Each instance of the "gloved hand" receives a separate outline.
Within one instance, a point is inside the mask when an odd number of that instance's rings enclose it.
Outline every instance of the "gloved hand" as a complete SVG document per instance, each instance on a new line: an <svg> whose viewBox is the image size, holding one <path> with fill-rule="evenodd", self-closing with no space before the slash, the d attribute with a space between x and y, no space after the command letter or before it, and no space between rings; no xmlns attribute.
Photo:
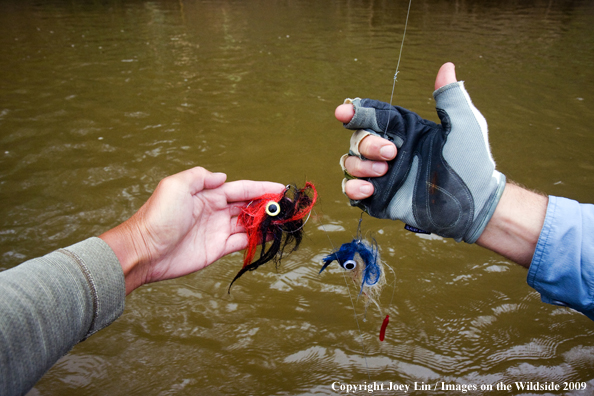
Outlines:
<svg viewBox="0 0 594 396"><path fill-rule="evenodd" d="M473 243L478 239L494 212L505 187L506 177L496 170L489 146L487 124L484 118L474 106L462 82L454 82L437 89L434 93L438 115L442 123L439 125L427 120L406 109L370 99L347 99L346 103L353 103L355 115L344 127L357 130L352 137L350 154L365 159L359 152L359 142L369 134L381 136L393 142L399 150L396 158L388 162L388 169L385 175L367 179L374 187L373 196L360 200L351 200L351 204L360 207L374 217L400 220L416 228L461 241ZM341 162L344 169L344 156Z"/></svg>

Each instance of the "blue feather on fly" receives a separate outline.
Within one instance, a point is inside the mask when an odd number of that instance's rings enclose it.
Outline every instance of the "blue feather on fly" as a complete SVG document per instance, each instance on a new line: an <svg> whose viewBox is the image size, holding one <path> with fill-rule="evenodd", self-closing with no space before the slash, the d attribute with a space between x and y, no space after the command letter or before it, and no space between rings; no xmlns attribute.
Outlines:
<svg viewBox="0 0 594 396"><path fill-rule="evenodd" d="M364 291L364 287L371 287L377 284L381 280L382 271L379 262L378 246L374 239L372 244L359 238L355 238L351 242L343 244L339 249L323 258L324 265L319 272L320 273L334 261L338 262L340 266L349 271L356 269L357 265L363 265L362 272L360 294ZM357 263L357 253L362 263Z"/></svg>

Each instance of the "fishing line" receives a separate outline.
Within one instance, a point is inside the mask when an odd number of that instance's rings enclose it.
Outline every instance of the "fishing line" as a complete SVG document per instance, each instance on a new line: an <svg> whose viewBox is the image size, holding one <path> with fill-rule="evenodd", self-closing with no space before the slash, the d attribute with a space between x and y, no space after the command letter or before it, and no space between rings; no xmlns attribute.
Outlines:
<svg viewBox="0 0 594 396"><path fill-rule="evenodd" d="M371 380L367 358L367 354L366 345L364 341L363 335L358 319L355 304L351 294L349 285L346 276L346 270L343 271L343 276L352 306L355 320L361 340L363 351L366 370L368 378L371 383ZM322 229L327 236L334 252L336 250L335 246L332 241L329 234L326 230L324 226L323 222L320 222ZM318 217L317 212L315 213L316 217Z"/></svg>
<svg viewBox="0 0 594 396"><path fill-rule="evenodd" d="M392 107L392 105L395 88L395 85L397 81L397 76L399 72L399 67L402 55L403 49L408 23L412 1L413 0L409 0L407 12L404 29L398 58L397 64L395 72L393 79L393 84L390 99L390 110ZM396 287L396 277L395 273L391 267L387 265L394 277L394 284L392 290L392 294L388 308L388 312L392 304ZM384 138L386 137L388 128L389 126L390 118L388 117L384 134ZM382 331L386 329L382 326ZM384 321L388 320L388 316Z"/></svg>
<svg viewBox="0 0 594 396"><path fill-rule="evenodd" d="M395 73L393 79L393 85L389 103L391 107L392 105L393 97L395 89L395 85L397 81L397 75L399 72L399 67L401 59L405 38L408 22L411 6L412 0L409 0L409 3L407 13L403 35L397 64ZM388 119L384 133L384 137L386 136L389 124L390 119Z"/></svg>
<svg viewBox="0 0 594 396"><path fill-rule="evenodd" d="M392 293L390 301L388 307L388 311L392 304L393 299L395 294L396 282L396 275L394 271L391 267L391 266L386 263L387 268L389 269L394 277L394 280Z"/></svg>
<svg viewBox="0 0 594 396"><path fill-rule="evenodd" d="M351 293L345 270L343 273L343 277L352 306L355 320L361 341L363 352L366 369L369 381L371 381L368 362L366 345L360 325L357 314L354 300ZM390 106L392 106L393 98L397 76L399 72L399 67L402 55L405 38L412 1L413 0L409 0L402 40L401 44L396 68L393 80L393 84L390 99ZM396 285L396 278L394 270L388 265L388 267L394 277L394 283L388 311L390 309L394 297ZM333 251L337 250L330 236L323 223L324 222L320 222L321 227L328 239L332 247ZM388 315L382 325L380 336L380 340L383 341L383 335L385 332L388 320ZM357 238L361 239L361 225L363 213L361 213L357 231ZM389 125L389 118L384 133L384 137L386 136ZM365 314L367 310L367 305L365 308ZM318 217L317 212L316 213L316 217Z"/></svg>

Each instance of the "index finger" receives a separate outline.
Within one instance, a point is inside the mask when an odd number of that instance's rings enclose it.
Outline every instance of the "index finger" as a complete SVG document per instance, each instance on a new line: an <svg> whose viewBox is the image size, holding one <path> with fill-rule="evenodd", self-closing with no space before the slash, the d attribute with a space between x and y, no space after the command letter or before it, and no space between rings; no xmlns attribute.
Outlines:
<svg viewBox="0 0 594 396"><path fill-rule="evenodd" d="M279 183L271 182L262 182L247 180L240 180L226 183L222 187L228 202L250 201L266 194L277 194L282 192L287 187Z"/></svg>
<svg viewBox="0 0 594 396"><path fill-rule="evenodd" d="M335 116L337 120L345 124L349 123L353 117L355 113L354 105L350 104L342 104L337 107L335 111Z"/></svg>
<svg viewBox="0 0 594 396"><path fill-rule="evenodd" d="M397 151L395 145L388 140L374 135L368 135L359 140L356 141L358 152L366 158L371 160L382 161L388 161L394 159ZM355 114L355 108L351 103L339 105L336 109L335 114L336 119L344 124L349 123ZM356 151L351 146L351 150Z"/></svg>

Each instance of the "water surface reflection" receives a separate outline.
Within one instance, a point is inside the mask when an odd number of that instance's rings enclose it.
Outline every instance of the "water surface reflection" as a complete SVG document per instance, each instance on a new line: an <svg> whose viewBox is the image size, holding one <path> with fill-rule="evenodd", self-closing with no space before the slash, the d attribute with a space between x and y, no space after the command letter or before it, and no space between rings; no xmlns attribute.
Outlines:
<svg viewBox="0 0 594 396"><path fill-rule="evenodd" d="M8 1L0 3L0 265L3 269L108 229L130 216L148 197L162 177L195 165L228 173L230 179L244 178L302 184L306 179L315 182L321 196L299 251L286 258L277 272L272 265L242 277L228 296L227 287L242 262L238 253L192 276L144 287L128 297L125 314L115 324L74 348L37 385L33 393L46 395L93 394L332 394L331 382L450 382L484 384L520 381L592 381L594 366L593 324L580 314L540 303L538 294L525 285L525 270L475 246L460 245L437 237L424 238L404 232L399 224L365 218L363 229L378 240L384 258L397 274L393 301L389 289L382 294L381 306L392 318L384 343L376 338L383 317L371 306L365 315L362 301L354 301L362 331L358 332L343 275L336 267L318 275L322 255L355 235L359 212L348 206L338 187L342 176L336 162L347 146L347 134L333 119L333 109L346 97L389 99L408 1L295 1L55 2ZM594 201L592 169L594 78L593 7L586 1L477 2L414 1L394 101L437 121L431 96L435 73L443 62L453 60L475 103L490 123L492 150L502 173L531 188L588 202Z"/></svg>

